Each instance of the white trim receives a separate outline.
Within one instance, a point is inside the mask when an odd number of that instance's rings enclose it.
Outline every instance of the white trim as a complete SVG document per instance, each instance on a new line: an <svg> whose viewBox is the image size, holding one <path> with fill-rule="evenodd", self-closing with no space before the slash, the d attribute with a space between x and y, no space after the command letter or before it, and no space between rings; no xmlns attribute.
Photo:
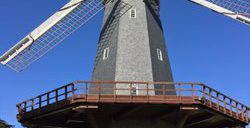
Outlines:
<svg viewBox="0 0 250 128"><path fill-rule="evenodd" d="M189 0L197 4L201 5L210 9L214 11L222 14L229 17L244 23L248 25L250 25L250 18L247 17L239 14L236 14L236 12L233 12L227 9L217 5L205 0Z"/></svg>
<svg viewBox="0 0 250 128"><path fill-rule="evenodd" d="M63 7L39 26L35 29L28 35L19 42L8 51L2 56L0 58L1 63L4 65L6 64L14 58L21 52L30 46L35 41L48 31L51 28L60 21L71 12L81 4L85 0L72 0L69 2ZM27 39L29 39L28 42L22 42Z"/></svg>
<svg viewBox="0 0 250 128"><path fill-rule="evenodd" d="M163 61L163 58L161 49L157 48L157 56L158 60Z"/></svg>
<svg viewBox="0 0 250 128"><path fill-rule="evenodd" d="M29 34L28 36L21 40L18 44L13 47L2 56L1 57L1 62L4 66L5 65L14 58L21 52L31 45L33 42L33 40L31 36ZM18 49L14 48L17 47L18 47Z"/></svg>
<svg viewBox="0 0 250 128"><path fill-rule="evenodd" d="M137 16L137 10L135 9L130 9L130 18L136 18Z"/></svg>
<svg viewBox="0 0 250 128"><path fill-rule="evenodd" d="M103 60L106 60L109 56L109 47L108 47L104 49L103 52Z"/></svg>

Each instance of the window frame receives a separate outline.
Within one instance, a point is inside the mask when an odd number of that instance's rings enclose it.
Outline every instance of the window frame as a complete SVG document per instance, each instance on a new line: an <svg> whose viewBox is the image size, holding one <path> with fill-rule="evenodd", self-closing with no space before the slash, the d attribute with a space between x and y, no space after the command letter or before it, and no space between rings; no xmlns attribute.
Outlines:
<svg viewBox="0 0 250 128"><path fill-rule="evenodd" d="M110 52L109 47L106 47L103 51L103 60L106 60L109 56L109 50Z"/></svg>
<svg viewBox="0 0 250 128"><path fill-rule="evenodd" d="M135 9L130 9L130 18L137 18L137 10Z"/></svg>
<svg viewBox="0 0 250 128"><path fill-rule="evenodd" d="M161 49L157 48L157 56L158 60L163 61L163 57Z"/></svg>
<svg viewBox="0 0 250 128"><path fill-rule="evenodd" d="M136 85L132 85L130 92L131 95L138 95L138 86Z"/></svg>

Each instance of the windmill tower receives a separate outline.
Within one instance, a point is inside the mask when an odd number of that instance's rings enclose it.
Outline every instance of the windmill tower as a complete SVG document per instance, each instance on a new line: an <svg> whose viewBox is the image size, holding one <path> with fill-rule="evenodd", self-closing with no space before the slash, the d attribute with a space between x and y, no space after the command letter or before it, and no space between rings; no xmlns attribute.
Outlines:
<svg viewBox="0 0 250 128"><path fill-rule="evenodd" d="M23 70L44 55L92 18L103 9L105 8L102 28L100 35L95 63L93 73L92 81L81 81L73 82L67 85L17 104L18 112L17 119L25 126L31 128L59 128L74 127L79 128L83 127L92 128L135 128L182 128L245 127L249 122L248 115L249 107L201 83L174 83L166 48L160 17L160 0L71 0L67 4L34 30L2 56L0 58L1 63L18 72ZM250 21L249 2L241 0L189 0L195 3L249 25Z"/></svg>
<svg viewBox="0 0 250 128"><path fill-rule="evenodd" d="M173 82L172 74L168 57L166 50L165 41L164 37L161 23L160 18L160 5L159 0L153 0L149 1L141 0L114 0L107 4L106 3L103 25L101 33L100 38L93 75L93 81L150 81ZM158 85L152 86L151 88L162 88ZM124 6L128 6L129 10L125 10ZM123 94L130 92L116 92ZM119 87L120 86L124 87L124 85L116 85ZM123 14L124 11L128 13ZM127 5L123 3L129 3ZM143 93L142 91L137 93ZM153 95L156 92L152 92Z"/></svg>

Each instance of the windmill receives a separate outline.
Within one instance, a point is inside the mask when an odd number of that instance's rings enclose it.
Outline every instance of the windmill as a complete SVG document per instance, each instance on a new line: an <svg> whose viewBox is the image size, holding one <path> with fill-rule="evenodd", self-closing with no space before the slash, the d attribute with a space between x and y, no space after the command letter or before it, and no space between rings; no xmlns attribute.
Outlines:
<svg viewBox="0 0 250 128"><path fill-rule="evenodd" d="M104 44L104 38L112 39L111 37L116 36L112 33L116 26L122 23L121 19L130 18L134 18L133 20L134 24L140 21L135 21L142 19L139 15L143 15L142 13L138 13L135 5L129 1L115 1L111 0L111 2L107 0L102 1L100 0L72 0L69 2L52 16L35 29L3 55L1 56L0 61L3 65L5 65L18 72L23 70L33 63L59 44L71 34L82 26L103 9L106 8L104 18L102 32L100 36L99 44ZM250 24L250 17L249 10L250 2L246 0L190 0L190 1L208 8L216 12L232 18L248 25ZM149 22L148 18L152 17L153 22L157 22L156 26L161 27L159 15L160 7L160 0L147 0L142 4L149 10L144 10L144 17L145 22ZM96 66L99 61L99 57L101 53L100 47L99 45L96 61ZM162 56L164 59L168 57L164 55L165 47L162 51ZM106 49L105 51L112 51L112 49L110 50ZM158 34L162 33L161 29L160 32ZM126 15L123 18L124 13Z"/></svg>
<svg viewBox="0 0 250 128"><path fill-rule="evenodd" d="M87 22L98 13L105 8L104 19L99 41L95 64L93 72L93 80L116 80L159 81L173 81L172 75L164 39L162 27L160 19L160 0L126 1L120 0L116 1L100 0L72 0L63 7L48 19L30 33L8 51L0 58L0 62L5 65L18 72L23 70L47 53ZM190 0L193 2L211 9L214 11L222 14L249 25L250 21L249 10L249 2L241 0Z"/></svg>
<svg viewBox="0 0 250 128"><path fill-rule="evenodd" d="M102 10L104 9L104 15L94 67L92 81L105 81L100 85L90 82L89 94L112 94L116 96L123 95L135 95L139 96L145 95L149 96L176 95L176 91L165 91L175 89L175 87L165 44L160 16L160 0L71 0L63 7L48 19L30 33L3 55L0 59L1 63L18 72L24 70L31 64L43 56L91 19ZM250 24L250 3L245 0L190 0L190 1L203 6L248 25ZM139 83L129 84L126 82L111 83L107 81L135 81L172 82L166 88L162 83ZM22 111L22 103L19 107L21 112L26 111L27 103ZM147 122L147 118L140 123L141 127L146 127L142 123ZM33 98L31 106L33 111L35 101ZM116 125L123 125L128 122L122 120L121 124L113 124ZM247 112L249 108L241 109L242 113ZM47 100L49 105L50 95L47 95ZM169 124L158 124L157 126L166 126ZM98 106L86 106L89 107L98 108ZM92 127L98 127L94 125L92 120ZM109 90L115 86L115 90ZM102 87L109 88L101 90ZM40 97L39 103L43 101ZM190 109L185 107L182 109ZM130 111L126 109L123 111ZM139 84L145 84L142 86Z"/></svg>

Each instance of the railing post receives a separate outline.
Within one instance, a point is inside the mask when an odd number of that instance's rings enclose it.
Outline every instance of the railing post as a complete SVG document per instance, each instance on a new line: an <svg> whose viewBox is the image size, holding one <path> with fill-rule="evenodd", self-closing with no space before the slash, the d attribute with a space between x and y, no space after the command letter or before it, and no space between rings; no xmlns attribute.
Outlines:
<svg viewBox="0 0 250 128"><path fill-rule="evenodd" d="M101 95L101 88L99 84L98 87L98 94L99 92L98 99L99 103L101 100L100 101Z"/></svg>
<svg viewBox="0 0 250 128"><path fill-rule="evenodd" d="M226 110L226 98L227 97L223 96L224 107L223 107L225 115L227 113Z"/></svg>
<svg viewBox="0 0 250 128"><path fill-rule="evenodd" d="M242 104L241 109L241 117L243 121L245 120L244 111L244 106Z"/></svg>
<svg viewBox="0 0 250 128"><path fill-rule="evenodd" d="M231 98L230 101L230 113L231 117L233 114L233 110L231 109L233 109L232 100Z"/></svg>
<svg viewBox="0 0 250 128"><path fill-rule="evenodd" d="M129 86L131 87L129 89L130 93L130 102L132 102L132 83L133 85L132 81Z"/></svg>
<svg viewBox="0 0 250 128"><path fill-rule="evenodd" d="M19 114L22 114L22 106L21 108L22 104L18 104L17 106Z"/></svg>
<svg viewBox="0 0 250 128"><path fill-rule="evenodd" d="M166 86L168 85L161 85L163 86L163 91L162 89L163 93L162 93L165 98L166 92Z"/></svg>
<svg viewBox="0 0 250 128"><path fill-rule="evenodd" d="M72 102L74 102L75 90L75 86L74 88L75 85L73 81L71 88L72 97L71 95L72 99Z"/></svg>
<svg viewBox="0 0 250 128"><path fill-rule="evenodd" d="M179 103L181 103L182 99L181 98L182 94L181 93L182 89L181 91L181 83L178 83L178 87L179 97Z"/></svg>
<svg viewBox="0 0 250 128"><path fill-rule="evenodd" d="M57 94L55 94L56 102L57 104L58 102L58 91L57 89L55 93Z"/></svg>
<svg viewBox="0 0 250 128"><path fill-rule="evenodd" d="M47 105L51 104L50 103L50 95L49 94L51 93L47 93Z"/></svg>
<svg viewBox="0 0 250 128"><path fill-rule="evenodd" d="M166 101L166 97L167 93L166 95L167 88L166 90L167 86L166 88L167 84L162 84L163 88L162 86L163 91L162 89L163 93L162 91L163 96L163 100L164 104Z"/></svg>
<svg viewBox="0 0 250 128"><path fill-rule="evenodd" d="M217 105L217 110L220 111L220 106L219 103L220 105L219 97L219 93L217 91L216 95Z"/></svg>
<svg viewBox="0 0 250 128"><path fill-rule="evenodd" d="M146 85L147 91L147 102L149 102L149 86L148 81Z"/></svg>
<svg viewBox="0 0 250 128"><path fill-rule="evenodd" d="M211 108L212 106L212 89L209 89L209 104Z"/></svg>
<svg viewBox="0 0 250 128"><path fill-rule="evenodd" d="M65 95L65 100L67 100L68 96L68 89L66 85L64 88L65 93L64 91Z"/></svg>
<svg viewBox="0 0 250 128"><path fill-rule="evenodd" d="M206 91L206 85L203 85L203 95L205 102L203 103L206 103L206 94L207 96Z"/></svg>
<svg viewBox="0 0 250 128"><path fill-rule="evenodd" d="M42 106L42 98L43 97L39 96L39 108L43 107Z"/></svg>
<svg viewBox="0 0 250 128"><path fill-rule="evenodd" d="M73 82L71 87L73 88L71 88L72 92L72 98L75 94L75 84Z"/></svg>
<svg viewBox="0 0 250 128"><path fill-rule="evenodd" d="M247 106L246 109L246 122L249 122L249 118L248 116L249 112L248 114L249 110Z"/></svg>
<svg viewBox="0 0 250 128"><path fill-rule="evenodd" d="M191 84L192 88L192 96L194 99L194 84Z"/></svg>
<svg viewBox="0 0 250 128"><path fill-rule="evenodd" d="M239 111L238 104L239 103L236 103L236 116L237 120L239 118L238 109Z"/></svg>
<svg viewBox="0 0 250 128"><path fill-rule="evenodd" d="M34 99L31 100L32 102L31 110L34 110Z"/></svg>
<svg viewBox="0 0 250 128"><path fill-rule="evenodd" d="M87 102L88 99L88 83L86 81L85 86L85 96ZM91 86L93 87L93 92L95 92L95 85Z"/></svg>
<svg viewBox="0 0 250 128"><path fill-rule="evenodd" d="M24 105L24 112L28 112L26 111L27 107L27 102L25 102Z"/></svg>
<svg viewBox="0 0 250 128"><path fill-rule="evenodd" d="M113 89L114 97L114 101L116 104L117 96L117 92L116 83L114 81L113 85Z"/></svg>

